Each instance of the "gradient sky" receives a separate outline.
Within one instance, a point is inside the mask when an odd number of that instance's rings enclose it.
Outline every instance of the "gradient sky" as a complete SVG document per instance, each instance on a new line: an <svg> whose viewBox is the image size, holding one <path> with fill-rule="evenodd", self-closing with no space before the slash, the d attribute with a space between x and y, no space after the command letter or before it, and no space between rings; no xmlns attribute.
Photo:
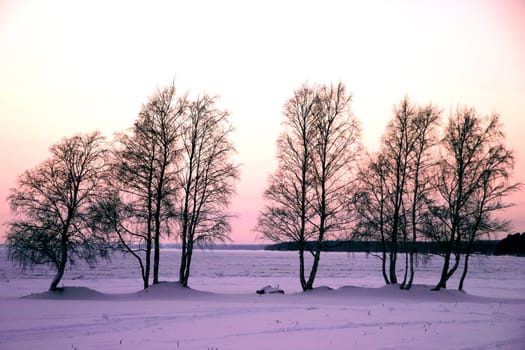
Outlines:
<svg viewBox="0 0 525 350"><path fill-rule="evenodd" d="M240 218L233 222L232 240L239 243L257 242L253 229L268 175L275 167L275 142L280 129L282 105L304 81L319 82L343 81L354 95L353 109L363 126L363 141L370 150L376 149L393 107L406 93L415 103L433 102L447 112L461 105L474 106L481 113L500 112L509 144L516 154L515 181L525 182L525 0L423 1L211 1L0 1L0 224L10 218L6 197L21 172L38 164L48 156L48 148L65 136L98 129L108 137L131 126L141 106L156 89L169 83L174 78L179 89L221 95L220 106L231 111L242 176L231 208ZM525 231L525 200L523 191L509 199L517 205L503 214L514 222L514 231Z"/></svg>

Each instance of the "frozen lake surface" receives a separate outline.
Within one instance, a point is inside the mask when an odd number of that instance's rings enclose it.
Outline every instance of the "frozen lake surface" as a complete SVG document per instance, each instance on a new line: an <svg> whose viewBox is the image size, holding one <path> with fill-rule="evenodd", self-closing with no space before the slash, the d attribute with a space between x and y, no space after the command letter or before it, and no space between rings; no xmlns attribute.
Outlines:
<svg viewBox="0 0 525 350"><path fill-rule="evenodd" d="M334 289L320 288L310 293L301 293L297 275L298 261L296 252L202 250L195 253L190 281L191 290L182 289L173 283L164 283L144 292L139 292L142 286L137 263L132 257L116 255L109 261L102 261L93 269L82 263L67 270L62 284L67 288L63 294L45 293L53 275L46 267L40 267L22 272L6 260L5 250L0 248L0 349L290 349L494 349L523 349L525 342L525 258L512 257L472 256L464 293L456 292L458 278L450 280L447 291L429 292L439 278L441 257L418 257L414 289L406 293L393 286L385 287L381 277L379 259L362 253L322 253L316 286L328 286ZM180 252L175 249L162 249L160 278L164 281L176 281ZM254 291L266 285L278 286L286 291L285 295L256 295Z"/></svg>
<svg viewBox="0 0 525 350"><path fill-rule="evenodd" d="M266 284L278 285L288 293L302 291L298 279L298 257L296 252L225 250L197 250L194 255L191 272L190 285L193 289L219 293L252 293ZM489 256L475 255L470 258L469 271L464 289L470 294L485 296L508 297L525 297L525 258L506 256ZM71 267L66 271L62 284L68 286L85 286L109 293L134 292L142 287L138 265L135 259L129 255L115 254L110 261L100 261L94 268L82 263ZM349 285L363 287L379 287L385 285L380 273L381 263L377 257L363 253L350 253L330 252L321 254L321 260L315 285L336 288ZM31 270L21 271L6 260L5 249L0 249L0 283L10 282L11 294L21 296L40 290L46 290L55 273L42 265ZM440 256L418 256L414 283L420 284L435 285L439 278L442 261ZM162 249L161 254L160 279L164 281L177 281L180 253L179 249ZM457 288L461 271L457 271L455 278L450 279L448 287L453 289ZM399 259L399 267L403 266L404 259ZM402 272L399 268L398 279L402 279Z"/></svg>

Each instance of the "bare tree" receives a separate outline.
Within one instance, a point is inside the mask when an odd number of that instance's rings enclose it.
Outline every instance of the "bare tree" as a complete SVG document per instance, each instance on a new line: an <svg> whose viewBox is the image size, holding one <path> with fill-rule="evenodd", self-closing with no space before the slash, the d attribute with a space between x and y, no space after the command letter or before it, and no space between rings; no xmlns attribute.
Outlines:
<svg viewBox="0 0 525 350"><path fill-rule="evenodd" d="M111 164L112 176L108 179L106 194L100 198L97 225L103 226L117 235L122 250L136 258L139 264L144 288L149 286L153 252L153 283L158 283L160 254L160 238L162 234L169 232L169 222L177 190L176 177L179 169L177 163L181 157L180 144L180 132L182 116L186 109L186 97L176 97L176 87L172 84L156 92L143 107L132 128L125 133L116 134Z"/></svg>
<svg viewBox="0 0 525 350"><path fill-rule="evenodd" d="M103 139L98 132L85 135L77 135L64 139L50 148L51 157L36 167L23 173L18 179L16 188L11 190L8 200L17 217L8 224L7 246L10 259L17 262L23 267L39 264L50 264L57 270L48 290L57 290L68 262L73 263L77 258L93 263L98 256L105 257L107 253L107 238L92 230L90 223L91 208L98 193L99 185L106 173L104 157L106 152L103 146Z"/></svg>
<svg viewBox="0 0 525 350"><path fill-rule="evenodd" d="M410 289L413 283L414 277L414 260L416 252L416 242L421 230L420 223L426 212L428 200L433 189L431 179L432 174L435 169L435 162L432 158L434 154L432 151L436 143L437 138L436 133L436 126L442 112L430 104L422 108L419 108L415 116L410 122L410 133L414 140L412 154L410 158L407 192L408 199L407 199L409 215L409 230L411 233L411 242L410 246L407 250L410 262L409 267L405 265L405 277L401 287L405 289ZM407 280L407 271L409 275Z"/></svg>
<svg viewBox="0 0 525 350"><path fill-rule="evenodd" d="M153 246L154 228L154 196L155 192L154 179L156 172L155 160L159 151L155 138L151 137L153 129L151 120L139 117L133 127L126 133L117 134L114 141L111 165L112 176L108 179L106 195L99 198L99 215L95 224L105 226L107 230L116 234L122 251L131 254L137 261L140 267L144 290L149 286L151 270L151 258Z"/></svg>
<svg viewBox="0 0 525 350"><path fill-rule="evenodd" d="M502 199L509 193L518 189L518 184L510 185L508 181L509 174L513 167L513 155L504 145L504 137L498 115L479 116L473 108L461 108L450 116L443 141L443 156L439 163L440 173L436 178L436 184L439 194L437 201L432 207L432 211L441 228L432 230L432 239L443 240L444 254L444 261L440 279L435 289L446 288L446 283L453 275L459 266L462 249L462 242L466 241L468 251L473 240L481 235L506 227L503 223L491 218L492 213L507 206ZM468 254L466 255L464 272L459 287L463 289L463 283L468 267Z"/></svg>
<svg viewBox="0 0 525 350"><path fill-rule="evenodd" d="M396 268L398 248L398 243L406 229L405 200L406 189L409 175L409 168L414 149L415 139L411 129L411 121L417 113L417 107L410 102L406 96L397 107L394 108L394 116L388 125L383 141L383 149L384 159L390 159L389 163L391 175L387 180L390 190L390 194L392 206L392 221L391 230L389 233L390 242L389 263L389 277L392 284L398 283L396 273Z"/></svg>
<svg viewBox="0 0 525 350"><path fill-rule="evenodd" d="M319 264L322 245L329 234L336 234L348 226L349 220L347 203L353 178L351 174L352 167L360 149L358 141L360 134L359 124L350 111L351 96L347 94L343 83L336 85L318 85L310 87L306 84L294 92L294 96L286 102L284 109L284 124L285 130L278 140L278 156L279 164L276 173L270 177L268 188L265 192L265 198L271 202L260 214L256 230L273 241L282 241L291 240L298 243L300 266L300 280L303 290L312 290ZM304 255L306 243L309 239L316 243L308 247L313 259L309 273L306 274Z"/></svg>
<svg viewBox="0 0 525 350"><path fill-rule="evenodd" d="M177 212L180 223L181 253L181 261L179 275L179 281L182 286L188 286L194 244L226 240L231 229L229 222L231 215L224 213L235 190L235 180L239 177L238 166L231 160L235 150L229 137L233 131L228 119L229 113L216 108L216 98L205 95L189 103L181 133L182 143L182 162L178 185L181 189L180 203Z"/></svg>
<svg viewBox="0 0 525 350"><path fill-rule="evenodd" d="M151 139L158 147L158 154L153 163L156 170L153 182L154 186L154 225L155 229L154 240L154 257L153 284L159 283L160 239L163 229L169 234L169 227L168 222L178 188L177 184L178 166L178 160L181 159L183 150L180 144L181 129L185 112L187 107L187 101L185 96L176 99L176 90L173 83L168 87L162 90L152 97L139 116L152 125Z"/></svg>
<svg viewBox="0 0 525 350"><path fill-rule="evenodd" d="M465 219L469 222L466 226L464 241L466 241L463 270L458 287L459 290L463 290L464 282L468 272L468 265L473 243L477 239L481 238L496 232L503 232L508 230L511 222L491 217L492 213L510 206L502 201L505 196L519 189L520 184L509 184L510 171L513 167L513 158L512 153L501 145L489 150L490 155L485 166L486 168L480 178L480 186L473 194L468 206L469 208Z"/></svg>
<svg viewBox="0 0 525 350"><path fill-rule="evenodd" d="M382 272L385 283L398 284L396 273L397 256L401 242L406 252L405 257L405 271L401 288L411 288L414 276L414 257L417 237L420 231L419 224L420 217L425 209L426 197L430 188L427 178L432 164L430 150L434 143L435 126L440 113L436 108L430 105L422 108L412 103L406 96L394 110L394 116L387 126L379 153L370 157L368 164L361 172L357 194L355 199L356 211L359 216L356 232L362 237L370 239L380 239L382 247Z"/></svg>
<svg viewBox="0 0 525 350"><path fill-rule="evenodd" d="M405 97L398 106L394 106L394 116L388 124L382 139L381 148L379 154L372 158L369 165L361 174L361 187L356 203L362 208L357 208L360 218L357 228L361 230L368 228L375 228L374 232L379 232L383 249L382 261L384 281L388 284L397 284L396 266L400 241L406 242L407 236L407 220L406 195L409 178L410 164L413 157L415 138L412 122L417 113L417 107ZM387 256L388 253L388 277L385 272ZM379 212L372 212L379 207Z"/></svg>
<svg viewBox="0 0 525 350"><path fill-rule="evenodd" d="M340 82L336 85L320 86L318 90L317 100L313 110L314 120L314 129L317 136L314 145L312 155L312 177L315 194L312 201L317 231L317 243L310 274L307 284L307 289L312 289L319 263L322 243L329 234L336 234L348 229L352 216L348 211L348 203L353 194L354 174L354 167L361 149L360 138L361 134L360 123L353 115L350 108L351 94L347 93L345 85Z"/></svg>
<svg viewBox="0 0 525 350"><path fill-rule="evenodd" d="M385 284L391 284L387 270L388 234L391 230L392 207L390 199L390 192L387 181L390 176L390 168L387 164L388 160L387 161L381 153L374 155L370 155L366 165L360 170L358 178L357 188L354 199L351 203L354 205L354 209L357 214L357 223L354 229L354 236L359 239L377 240L381 242L382 251L380 257L382 264L382 276Z"/></svg>
<svg viewBox="0 0 525 350"><path fill-rule="evenodd" d="M306 242L315 238L315 229L312 222L314 216L312 203L313 199L312 155L317 133L314 128L313 113L314 104L317 103L317 90L305 84L294 92L294 96L285 103L283 111L284 118L283 123L284 131L277 141L277 149L278 169L269 178L269 184L264 194L265 199L270 202L259 215L256 231L274 242L290 241L297 242L299 255L300 282L303 290L307 290L308 286L305 274L305 254Z"/></svg>

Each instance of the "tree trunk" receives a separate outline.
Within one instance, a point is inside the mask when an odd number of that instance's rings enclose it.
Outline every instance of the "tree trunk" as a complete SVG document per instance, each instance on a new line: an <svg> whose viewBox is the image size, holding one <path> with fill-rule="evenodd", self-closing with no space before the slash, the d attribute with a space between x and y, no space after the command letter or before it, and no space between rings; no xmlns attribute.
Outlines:
<svg viewBox="0 0 525 350"><path fill-rule="evenodd" d="M180 283L183 287L185 283L186 268L187 264L188 253L187 246L181 253L181 261L179 271L179 285Z"/></svg>
<svg viewBox="0 0 525 350"><path fill-rule="evenodd" d="M396 268L397 252L397 241L392 240L391 249L389 256L390 264L389 268L390 282L392 284L397 284Z"/></svg>
<svg viewBox="0 0 525 350"><path fill-rule="evenodd" d="M468 270L468 263L470 254L471 253L467 252L465 258L464 267L462 275L459 283L458 290L463 291L464 280L465 280Z"/></svg>
<svg viewBox="0 0 525 350"><path fill-rule="evenodd" d="M160 253L160 232L156 232L154 239L154 256L153 277L153 284L158 284L159 282L159 273Z"/></svg>
<svg viewBox="0 0 525 350"><path fill-rule="evenodd" d="M183 243L183 247L181 253L181 261L179 271L179 282L182 286L184 283L184 278L186 269L187 255L187 248L185 243Z"/></svg>
<svg viewBox="0 0 525 350"><path fill-rule="evenodd" d="M49 288L49 291L55 291L60 288L57 287L63 276L65 269L66 264L63 260L65 259L61 258L61 260L59 264L58 265L57 272L55 275Z"/></svg>
<svg viewBox="0 0 525 350"><path fill-rule="evenodd" d="M304 255L304 242L300 241L298 245L299 251L299 252L300 271L299 275L301 286L304 292L305 289L306 291L306 285L307 285L305 277Z"/></svg>
<svg viewBox="0 0 525 350"><path fill-rule="evenodd" d="M456 241L456 245L454 254L455 260L454 259L454 264L447 275L447 280L451 278L459 266L460 259L461 255L461 241L459 231L457 237Z"/></svg>
<svg viewBox="0 0 525 350"><path fill-rule="evenodd" d="M446 283L453 274L459 263L459 259L458 257L461 239L460 230L460 216L459 211L461 207L461 200L463 200L463 176L458 175L458 192L456 195L452 221L450 240L447 242L445 255L445 259L440 279L434 290L446 289ZM454 248L456 248L456 260L454 266L449 271L450 263L450 259ZM457 247L454 247L455 243Z"/></svg>
<svg viewBox="0 0 525 350"><path fill-rule="evenodd" d="M397 284L396 265L397 261L398 245L398 239L400 227L400 223L401 217L400 212L403 206L402 202L402 198L404 189L404 178L401 173L402 171L400 163L400 154L396 160L396 179L395 196L393 218L393 224L391 234L390 266L390 282L393 284Z"/></svg>
<svg viewBox="0 0 525 350"><path fill-rule="evenodd" d="M326 203L324 181L323 183L321 193L321 206L320 215L319 230L319 234L317 242L316 251L314 255L314 259L312 265L308 281L307 282L305 290L309 290L313 289L314 282L318 268L322 246L322 243L324 239L325 228L326 214L325 216L326 210Z"/></svg>
<svg viewBox="0 0 525 350"><path fill-rule="evenodd" d="M140 263L141 272L141 276L143 280L143 289L147 289L149 287L148 278L146 278L144 266L140 261L139 265Z"/></svg>
<svg viewBox="0 0 525 350"><path fill-rule="evenodd" d="M406 289L406 284L407 284L409 265L408 267L409 261L409 254L408 249L405 253L405 268L403 280L400 287L402 289Z"/></svg>
<svg viewBox="0 0 525 350"><path fill-rule="evenodd" d="M55 291L58 289L58 285L60 282L64 274L66 265L67 263L68 255L68 251L67 242L68 244L67 236L66 234L62 234L61 245L61 255L60 260L57 266L57 271L55 275L49 288L49 291Z"/></svg>
<svg viewBox="0 0 525 350"><path fill-rule="evenodd" d="M417 195L419 187L419 165L417 166L415 177L415 186L414 193L412 201L411 216L411 220L412 238L410 246L410 253L409 258L410 262L409 271L409 279L405 287L408 291L412 286L414 278L414 256L416 252L417 231L417 227L416 222L417 218L416 214L417 208Z"/></svg>
<svg viewBox="0 0 525 350"><path fill-rule="evenodd" d="M190 186L193 182L193 157L194 147L192 147L192 152L190 156L189 174L190 174L185 186L184 195L184 203L182 215L181 243L181 260L179 272L179 283L184 286L185 280L185 275L187 267L188 255L192 238L190 224L190 215L189 211L190 203L190 192L191 188Z"/></svg>
<svg viewBox="0 0 525 350"><path fill-rule="evenodd" d="M179 271L179 283L182 284L184 283L184 279L186 268L188 249L188 212L187 208L188 204L187 205L187 198L183 214L182 230L181 235L181 259Z"/></svg>
<svg viewBox="0 0 525 350"><path fill-rule="evenodd" d="M451 252L447 252L445 256L445 260L444 264L439 283L438 284L433 290L435 290L446 289L446 285L447 281L451 278L457 269L459 265L460 257L460 253L458 252L455 253L455 259L454 263L451 268L450 265L450 259L452 254Z"/></svg>
<svg viewBox="0 0 525 350"><path fill-rule="evenodd" d="M444 263L440 279L434 290L446 289L446 284L448 280L453 275L457 268L459 264L460 244L461 244L460 233L457 228L457 219L455 219L450 240L447 243L446 247ZM455 256L455 260L454 265L450 268L450 262L451 256L454 251Z"/></svg>
<svg viewBox="0 0 525 350"><path fill-rule="evenodd" d="M146 247L145 266L145 270L143 275L144 289L148 288L149 286L149 279L151 267L151 239L148 239L146 243Z"/></svg>
<svg viewBox="0 0 525 350"><path fill-rule="evenodd" d="M159 184L157 191L155 206L156 205L154 216L155 225L154 246L154 251L153 274L153 284L159 284L159 274L160 252L160 244L161 222L161 215L162 197L161 192L163 187ZM163 177L164 172L162 171L160 180L159 181L162 185L163 181L164 175Z"/></svg>
<svg viewBox="0 0 525 350"><path fill-rule="evenodd" d="M404 251L405 249L405 254L404 269L403 280L400 286L400 289L405 289L406 283L407 283L408 273L409 254L409 250L407 248L407 238L406 223L404 223L403 236L403 241L402 239L403 247Z"/></svg>
<svg viewBox="0 0 525 350"><path fill-rule="evenodd" d="M193 241L192 243L191 240L188 243L186 253L184 259L184 271L182 271L182 273L180 277L179 282L183 287L188 287L188 282L189 280L191 263L193 250Z"/></svg>
<svg viewBox="0 0 525 350"><path fill-rule="evenodd" d="M458 290L463 291L464 281L468 272L468 265L470 254L472 250L472 246L474 241L482 219L482 215L484 207L486 196L486 191L483 196L483 200L479 208L479 211L477 215L475 223L471 229L471 231L467 247L466 247L464 267L458 288Z"/></svg>
<svg viewBox="0 0 525 350"><path fill-rule="evenodd" d="M306 284L306 288L303 288L304 291L313 289L313 286L318 268L319 263L320 259L321 248L321 244L319 243L318 247L317 247L310 273L309 278Z"/></svg>
<svg viewBox="0 0 525 350"><path fill-rule="evenodd" d="M468 246L466 247L465 258L464 267L461 278L459 283L458 290L463 291L463 289L464 281L468 272L468 265L470 254L472 250L472 248L473 242L481 220L479 217L474 227L468 243Z"/></svg>
<svg viewBox="0 0 525 350"><path fill-rule="evenodd" d="M416 222L415 207L413 207L412 220L412 240L410 246L410 253L409 260L410 258L409 275L409 279L407 285L404 287L409 290L412 286L414 278L415 271L414 268L414 257L416 253L417 247L416 249L417 233Z"/></svg>
<svg viewBox="0 0 525 350"><path fill-rule="evenodd" d="M144 289L149 288L149 281L151 269L151 260L152 238L152 218L153 214L152 210L153 196L151 188L152 176L151 169L153 169L152 163L150 166L150 172L148 181L149 181L148 193L147 206L148 213L147 222L147 233L146 246L145 267L145 271L143 279L144 285Z"/></svg>
<svg viewBox="0 0 525 350"><path fill-rule="evenodd" d="M461 256L459 252L458 252L454 254L455 259L454 264L447 275L447 280L450 279L457 269L459 265L460 260L460 256Z"/></svg>
<svg viewBox="0 0 525 350"><path fill-rule="evenodd" d="M186 269L184 277L184 280L182 284L183 287L188 287L189 278L190 274L191 263L193 250L193 244L190 242L188 249L187 256Z"/></svg>
<svg viewBox="0 0 525 350"><path fill-rule="evenodd" d="M445 253L444 262L439 282L438 283L433 289L433 290L437 291L441 289L446 289L446 283L448 279L447 276L450 264L451 251L447 247L447 251Z"/></svg>
<svg viewBox="0 0 525 350"><path fill-rule="evenodd" d="M409 274L409 278L406 287L405 285L405 289L409 290L412 286L414 278L414 264L415 246L415 242L413 242L412 245L412 249L411 249L409 258L410 258Z"/></svg>
<svg viewBox="0 0 525 350"><path fill-rule="evenodd" d="M389 285L390 283L386 270L386 252L387 251L383 250L382 255L382 272L383 278L385 282L385 284Z"/></svg>
<svg viewBox="0 0 525 350"><path fill-rule="evenodd" d="M446 283L448 279L447 276L449 270L451 254L452 252L452 242L447 242L443 265L441 273L439 282L438 283L433 289L433 290L437 291L441 289L446 289Z"/></svg>
<svg viewBox="0 0 525 350"><path fill-rule="evenodd" d="M389 285L390 283L390 281L387 274L386 269L387 249L383 231L381 228L381 232L382 252L382 273L385 284Z"/></svg>
<svg viewBox="0 0 525 350"><path fill-rule="evenodd" d="M397 222L398 218L394 218L394 226L392 230L392 234L390 246L389 261L389 278L391 284L397 284L396 266L397 258L398 244L397 239L398 231L397 227L398 223ZM398 214L393 214L396 215Z"/></svg>

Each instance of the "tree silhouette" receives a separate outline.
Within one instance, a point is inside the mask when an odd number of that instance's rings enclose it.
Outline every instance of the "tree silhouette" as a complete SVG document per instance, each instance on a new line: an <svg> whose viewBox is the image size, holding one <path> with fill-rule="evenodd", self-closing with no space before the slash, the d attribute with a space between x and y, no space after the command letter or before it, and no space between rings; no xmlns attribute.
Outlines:
<svg viewBox="0 0 525 350"><path fill-rule="evenodd" d="M391 170L388 164L389 160L385 158L383 154L380 153L375 155L369 155L363 168L359 172L357 188L354 199L351 203L355 206L355 210L358 218L354 231L354 235L357 239L366 240L377 240L381 242L381 250L382 276L385 284L390 284L389 274L387 271L387 254L389 251L389 233L391 232L392 216L392 206L389 186L387 179L391 177Z"/></svg>
<svg viewBox="0 0 525 350"><path fill-rule="evenodd" d="M316 85L311 87L306 84L294 92L294 96L285 103L283 125L285 130L278 139L278 169L269 179L269 185L263 196L270 202L260 214L256 230L267 238L277 242L293 241L298 243L300 270L300 280L303 290L312 289L318 269L322 244L329 234L335 234L347 228L349 223L348 206L353 178L352 167L360 150L360 127L350 110L351 97L343 84L332 85ZM308 240L314 240L316 244L308 246L313 258L309 273L306 273L304 251Z"/></svg>
<svg viewBox="0 0 525 350"><path fill-rule="evenodd" d="M434 154L433 150L437 143L437 137L436 128L441 116L441 111L434 106L430 104L424 107L419 108L416 116L412 121L412 126L415 138L412 157L410 165L410 169L408 187L409 218L410 226L409 230L412 234L411 245L409 250L410 264L408 281L404 280L403 287L407 289L411 288L414 278L414 260L416 252L416 241L419 235L422 231L421 223L427 211L427 206L428 200L433 190L431 178L435 170L435 163L433 159Z"/></svg>
<svg viewBox="0 0 525 350"><path fill-rule="evenodd" d="M347 93L346 88L342 83L329 86L323 85L319 87L317 99L314 109L314 129L317 135L312 154L312 174L314 190L313 202L313 210L316 215L314 223L317 229L317 245L309 278L307 282L307 290L312 288L319 264L321 249L321 243L326 240L328 235L348 231L352 216L348 211L348 204L352 197L355 179L354 169L358 155L361 150L360 138L361 134L360 124L350 110L351 95Z"/></svg>
<svg viewBox="0 0 525 350"><path fill-rule="evenodd" d="M92 207L99 192L99 187L106 173L104 157L106 152L103 146L103 139L98 132L90 134L78 135L64 139L50 148L51 157L33 169L25 171L17 180L17 187L11 190L8 200L17 217L8 224L7 246L9 258L24 267L40 264L50 264L57 270L48 290L57 290L68 262L73 263L77 258L93 263L98 256L103 257L107 256L107 237L92 229L91 222Z"/></svg>
<svg viewBox="0 0 525 350"><path fill-rule="evenodd" d="M205 95L189 103L181 132L182 146L181 171L178 178L178 185L181 190L181 194L177 214L180 224L181 254L181 261L179 275L179 282L184 286L188 286L194 244L226 240L231 229L229 222L230 216L225 211L235 190L234 185L235 180L239 177L238 168L231 159L235 151L234 147L229 139L232 129L228 119L229 113L216 108L216 98Z"/></svg>
<svg viewBox="0 0 525 350"><path fill-rule="evenodd" d="M317 133L314 128L313 115L314 106L317 101L317 92L314 87L310 87L305 84L294 92L294 96L285 103L283 111L284 116L283 125L285 129L277 141L277 150L278 168L274 174L270 175L268 187L264 193L265 199L270 202L259 215L256 230L269 239L275 242L290 241L297 242L299 254L299 275L301 286L304 290L309 289L305 275L305 243L315 238L315 228L312 222L314 216L313 205L313 196L312 155Z"/></svg>
<svg viewBox="0 0 525 350"><path fill-rule="evenodd" d="M506 195L518 189L520 184L509 184L509 177L514 164L513 154L505 146L498 115L481 116L472 108L461 108L450 116L442 144L442 157L439 162L439 172L435 179L439 196L431 207L434 218L433 226L438 228L428 232L432 238L443 242L444 252L444 261L440 279L435 289L446 288L446 284L458 268L462 251L462 242L467 242L464 269L459 288L463 288L464 280L468 270L468 259L472 243L476 238L486 234L504 229L507 224L491 217L491 213L509 206L502 201Z"/></svg>
<svg viewBox="0 0 525 350"><path fill-rule="evenodd" d="M382 275L386 284L397 284L396 266L399 244L403 244L406 252L405 259L405 272L401 288L411 288L414 276L414 257L417 238L421 230L419 223L425 209L426 199L431 188L428 179L433 163L430 150L435 143L435 127L441 112L431 105L420 107L412 103L406 96L394 109L394 115L389 123L383 136L379 153L369 157L368 163L361 171L359 188L355 199L356 211L360 216L355 230L363 237L371 239L379 239L382 244Z"/></svg>
<svg viewBox="0 0 525 350"><path fill-rule="evenodd" d="M174 83L157 91L142 108L132 128L125 133L117 134L114 140L111 165L112 176L108 179L106 193L99 200L99 213L96 224L117 235L122 250L136 258L139 264L144 288L148 288L151 270L151 258L153 249L153 283L159 282L160 251L160 236L170 232L169 222L178 189L177 177L181 155L180 137L183 115L186 111L187 103L185 96L177 97Z"/></svg>

